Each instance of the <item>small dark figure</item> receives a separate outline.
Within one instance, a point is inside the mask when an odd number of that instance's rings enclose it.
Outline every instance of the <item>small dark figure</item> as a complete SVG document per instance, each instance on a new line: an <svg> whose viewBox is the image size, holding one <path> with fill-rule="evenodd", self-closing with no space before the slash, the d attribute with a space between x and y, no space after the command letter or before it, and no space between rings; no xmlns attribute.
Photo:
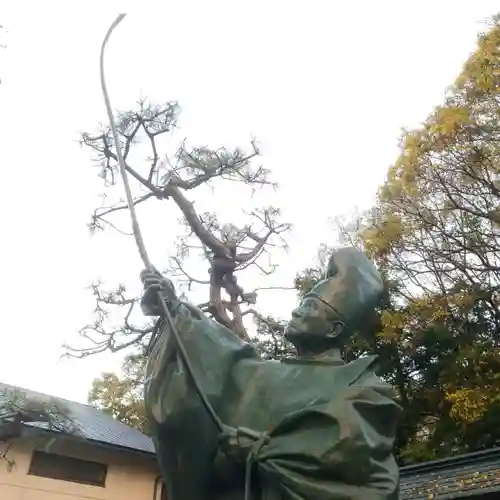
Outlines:
<svg viewBox="0 0 500 500"><path fill-rule="evenodd" d="M237 266L236 259L236 249L233 245L227 254L219 253L215 253L212 260L212 266L210 272L210 285L217 287L224 288L233 300L241 297L245 301L243 289L238 285L236 277L234 275Z"/></svg>

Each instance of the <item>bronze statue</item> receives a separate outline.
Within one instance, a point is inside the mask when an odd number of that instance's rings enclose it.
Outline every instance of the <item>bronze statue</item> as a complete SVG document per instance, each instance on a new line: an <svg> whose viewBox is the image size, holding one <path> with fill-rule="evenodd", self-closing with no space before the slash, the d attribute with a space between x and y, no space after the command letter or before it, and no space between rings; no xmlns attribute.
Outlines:
<svg viewBox="0 0 500 500"><path fill-rule="evenodd" d="M350 247L335 250L330 260L325 280L316 285L293 312L285 334L297 349L297 358L280 362L261 359L252 347L237 337L231 330L208 318L197 307L178 299L171 282L157 273L144 271L141 276L145 286L142 308L146 315L160 315L157 290L161 290L190 359L195 373L216 413L228 428L228 432L221 434L210 418L176 352L176 345L165 323L160 318L149 353L145 391L146 408L151 422L158 456L170 500L301 500L370 499L397 500L399 491L399 473L393 454L393 448L400 409L393 397L392 388L376 376L376 356L363 357L345 365L339 350L355 329L362 329L364 318L372 312L383 290L380 276L371 262L360 252ZM250 435L235 431L239 428L251 429Z"/></svg>

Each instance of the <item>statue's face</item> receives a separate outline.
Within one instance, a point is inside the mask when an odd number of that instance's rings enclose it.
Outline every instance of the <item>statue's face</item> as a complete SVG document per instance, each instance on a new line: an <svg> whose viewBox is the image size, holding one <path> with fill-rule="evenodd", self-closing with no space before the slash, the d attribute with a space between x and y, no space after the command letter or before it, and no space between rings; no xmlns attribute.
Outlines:
<svg viewBox="0 0 500 500"><path fill-rule="evenodd" d="M333 325L331 318L333 310L328 305L318 298L313 296L306 296L298 307L292 313L292 318L288 323L285 330L285 334L291 342L294 337L306 334L313 336L326 336L331 332Z"/></svg>

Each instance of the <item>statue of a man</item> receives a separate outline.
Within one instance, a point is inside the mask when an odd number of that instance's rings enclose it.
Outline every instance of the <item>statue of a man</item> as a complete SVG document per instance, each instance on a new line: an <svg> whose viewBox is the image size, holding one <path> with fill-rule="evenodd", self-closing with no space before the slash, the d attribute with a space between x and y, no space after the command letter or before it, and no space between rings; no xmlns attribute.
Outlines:
<svg viewBox="0 0 500 500"><path fill-rule="evenodd" d="M175 341L166 323L160 319L157 326L158 332L150 347L145 388L145 405L152 427L158 456L170 500L366 500L370 499L397 500L400 474L392 452L400 409L393 397L392 388L376 376L376 356L362 357L346 365L341 358L341 348L352 333L362 328L364 319L373 312L383 290L381 278L374 266L362 253L352 248L343 248L335 251L330 259L325 280L316 285L293 312L284 334L297 348L297 358L280 362L261 359L252 346L242 341L229 329L206 317L197 307L178 299L171 282L158 274L146 271L141 274L146 290L141 304L145 315L161 315L157 291L161 290L194 369L194 373L218 416L229 429L245 428L254 430L258 437L253 439L230 432L221 435L202 403L177 353Z"/></svg>

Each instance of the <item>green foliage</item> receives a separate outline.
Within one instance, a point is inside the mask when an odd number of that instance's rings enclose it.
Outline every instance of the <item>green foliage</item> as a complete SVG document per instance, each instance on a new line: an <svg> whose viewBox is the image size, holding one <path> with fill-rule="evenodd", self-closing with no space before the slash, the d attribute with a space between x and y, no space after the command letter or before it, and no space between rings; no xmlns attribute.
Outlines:
<svg viewBox="0 0 500 500"><path fill-rule="evenodd" d="M114 373L103 373L100 378L94 380L88 396L89 403L125 424L138 429L147 434L148 431L143 402L143 387L145 372L145 365L146 359L143 349L137 353L126 357L122 367L122 372L121 376Z"/></svg>
<svg viewBox="0 0 500 500"><path fill-rule="evenodd" d="M270 316L264 317L257 315L255 321L257 328L257 335L251 341L264 359L274 359L278 360L290 357L294 355L295 349L284 337L285 321L276 319Z"/></svg>
<svg viewBox="0 0 500 500"><path fill-rule="evenodd" d="M312 268L308 268L303 271L296 276L294 284L297 290L300 297L302 297L308 293L320 280L324 278L324 270L319 267L314 267Z"/></svg>
<svg viewBox="0 0 500 500"><path fill-rule="evenodd" d="M490 30L479 37L477 50L471 55L454 85L449 89L444 103L436 108L420 128L404 132L401 139L401 153L380 190L377 205L354 226L361 229L348 236L362 245L377 263L389 283L389 296L379 317L380 325L370 349L381 356L384 376L394 384L404 411L399 437L399 454L402 462L416 462L490 447L500 442L500 428L495 423L500 411L499 355L500 319L498 292L500 285L500 229L499 225L500 187L499 107L500 83L500 23L494 18Z"/></svg>

